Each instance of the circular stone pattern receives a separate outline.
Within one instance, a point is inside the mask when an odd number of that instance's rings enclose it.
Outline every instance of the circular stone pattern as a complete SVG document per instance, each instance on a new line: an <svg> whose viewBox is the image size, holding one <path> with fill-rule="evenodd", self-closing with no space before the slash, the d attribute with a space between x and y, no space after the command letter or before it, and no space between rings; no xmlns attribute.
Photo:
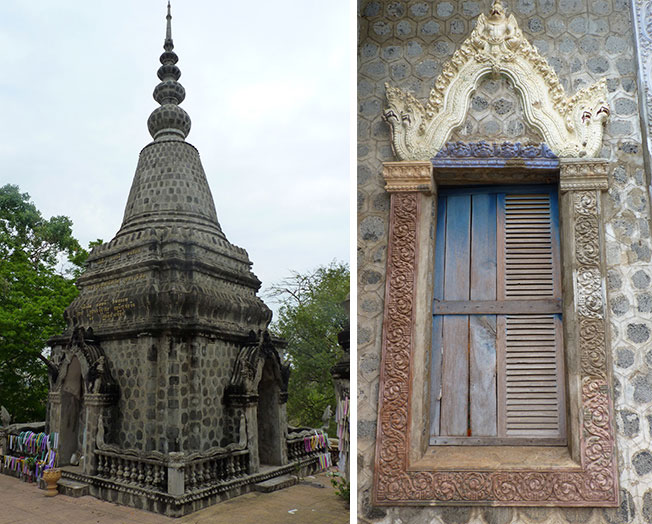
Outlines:
<svg viewBox="0 0 652 524"><path fill-rule="evenodd" d="M171 130L170 132L181 135L184 139L189 133L191 128L191 121L189 116L183 109L176 105L170 104L165 104L153 111L148 120L148 128L151 135L155 140L163 131Z"/></svg>
<svg viewBox="0 0 652 524"><path fill-rule="evenodd" d="M155 88L153 94L154 99L160 104L174 103L179 104L185 99L185 90L182 85L175 81L171 80L167 80L158 84Z"/></svg>
<svg viewBox="0 0 652 524"><path fill-rule="evenodd" d="M176 64L178 61L178 56L172 51L167 51L163 53L162 53L160 57L160 62L163 64Z"/></svg>

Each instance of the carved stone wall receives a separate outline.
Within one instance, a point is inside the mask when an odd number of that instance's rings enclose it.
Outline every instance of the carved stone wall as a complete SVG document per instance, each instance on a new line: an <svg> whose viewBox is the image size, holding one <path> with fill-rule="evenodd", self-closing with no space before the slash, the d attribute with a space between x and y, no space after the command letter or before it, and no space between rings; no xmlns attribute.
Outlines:
<svg viewBox="0 0 652 524"><path fill-rule="evenodd" d="M489 8L489 2L461 1L411 2L368 0L360 3L359 35L358 218L358 287L359 434L358 447L359 516L361 522L388 523L501 523L523 522L652 523L652 453L648 450L652 432L652 353L649 349L651 330L652 295L647 192L642 151L636 85L636 63L629 4L621 0L592 1L584 0L539 1L517 0L507 3L523 32L555 70L565 91L572 92L605 77L611 114L599 156L610 160L608 193L603 193L601 204L606 224L605 237L610 330L603 335L611 340L617 428L617 447L621 508L615 509L420 507L374 507L370 500L374 457L385 285L389 215L389 198L382 179L382 162L396 160L392 149L390 129L381 117L386 104L384 83L402 88L424 103L442 67L471 32L472 20ZM592 312L589 292L581 307L589 320ZM590 219L581 221L577 235L580 242ZM603 336L585 325L583 337ZM590 241L582 252L590 259ZM583 276L590 291L590 271ZM527 141L525 137L511 137L511 141ZM495 141L493 136L483 136L484 140Z"/></svg>

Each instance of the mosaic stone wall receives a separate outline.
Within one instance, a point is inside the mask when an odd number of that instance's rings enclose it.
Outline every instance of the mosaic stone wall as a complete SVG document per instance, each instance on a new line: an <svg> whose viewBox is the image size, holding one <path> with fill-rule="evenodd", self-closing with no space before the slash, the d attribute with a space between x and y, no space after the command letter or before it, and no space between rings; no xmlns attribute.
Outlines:
<svg viewBox="0 0 652 524"><path fill-rule="evenodd" d="M475 93L471 96L467 116L463 124L451 133L450 141L478 142L489 137L498 142L505 141L516 142L514 141L529 142L538 144L543 141L542 135L522 118L522 102L509 79L505 77L494 79L486 76L480 83Z"/></svg>
<svg viewBox="0 0 652 524"><path fill-rule="evenodd" d="M650 259L649 208L638 112L635 51L629 2L622 0L523 0L504 2L508 12L513 12L523 32L555 69L565 89L572 92L606 76L612 114L606 129L602 157L611 160L609 192L602 198L606 227L606 250L620 478L622 506L616 509L497 508L373 508L370 503L375 442L389 202L381 176L382 161L394 160L388 127L380 116L385 104L385 83L412 90L416 97L424 101L443 63L470 33L475 17L489 8L490 2L466 1L413 2L365 0L360 3L359 29L358 212L358 325L358 414L358 511L360 522L387 523L504 523L521 522L652 523L652 454L648 448L652 438L652 353L650 340L652 301ZM464 125L455 133L454 140L527 140L536 133L529 130L518 116L519 111L507 82L499 82L497 87L486 80L471 101L471 110Z"/></svg>
<svg viewBox="0 0 652 524"><path fill-rule="evenodd" d="M239 348L234 344L197 337L190 340L179 337L164 337L160 339L142 337L137 340L116 340L103 343L103 347L121 392L118 409L119 417L111 442L123 448L165 452L172 451L204 451L212 447L224 446L237 440L239 413L235 417L222 406L223 391L228 384L236 356Z"/></svg>

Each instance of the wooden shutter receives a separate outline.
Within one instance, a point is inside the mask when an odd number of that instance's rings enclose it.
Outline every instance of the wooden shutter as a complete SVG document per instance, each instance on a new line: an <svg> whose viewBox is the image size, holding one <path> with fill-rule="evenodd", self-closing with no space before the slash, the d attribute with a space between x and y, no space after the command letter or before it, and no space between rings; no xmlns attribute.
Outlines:
<svg viewBox="0 0 652 524"><path fill-rule="evenodd" d="M526 192L519 188L489 187L470 190L453 189L440 192L436 235L434 307L431 370L431 442L456 444L506 441L539 444L545 439L550 443L561 443L564 433L563 365L561 351L559 248L556 196L553 188L546 187Z"/></svg>
<svg viewBox="0 0 652 524"><path fill-rule="evenodd" d="M502 348L498 378L500 385L499 422L502 435L529 437L561 437L564 430L563 366L561 351L561 323L559 314L506 315L500 319L498 344ZM499 194L498 228L499 232L498 253L499 261L498 276L499 300L529 300L532 304L530 311L534 313L544 313L547 305L553 304L561 298L560 287L556 199L552 193Z"/></svg>

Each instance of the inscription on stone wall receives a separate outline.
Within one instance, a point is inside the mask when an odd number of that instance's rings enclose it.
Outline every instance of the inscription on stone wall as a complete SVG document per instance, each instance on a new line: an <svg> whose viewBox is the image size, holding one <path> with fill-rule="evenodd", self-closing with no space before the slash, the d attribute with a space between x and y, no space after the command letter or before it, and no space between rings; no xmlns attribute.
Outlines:
<svg viewBox="0 0 652 524"><path fill-rule="evenodd" d="M140 274L132 275L125 277L107 280L96 284L91 284L83 287L86 291L94 291L102 289L113 286L120 285L130 284L147 279L147 275L143 273Z"/></svg>
<svg viewBox="0 0 652 524"><path fill-rule="evenodd" d="M127 311L135 309L136 305L134 301L128 298L116 298L99 302L95 304L89 304L82 307L78 316L78 320L110 321L124 318Z"/></svg>
<svg viewBox="0 0 652 524"><path fill-rule="evenodd" d="M135 248L102 258L96 260L91 263L95 266L100 266L120 261L125 261L130 259L139 254L143 251L142 247Z"/></svg>

